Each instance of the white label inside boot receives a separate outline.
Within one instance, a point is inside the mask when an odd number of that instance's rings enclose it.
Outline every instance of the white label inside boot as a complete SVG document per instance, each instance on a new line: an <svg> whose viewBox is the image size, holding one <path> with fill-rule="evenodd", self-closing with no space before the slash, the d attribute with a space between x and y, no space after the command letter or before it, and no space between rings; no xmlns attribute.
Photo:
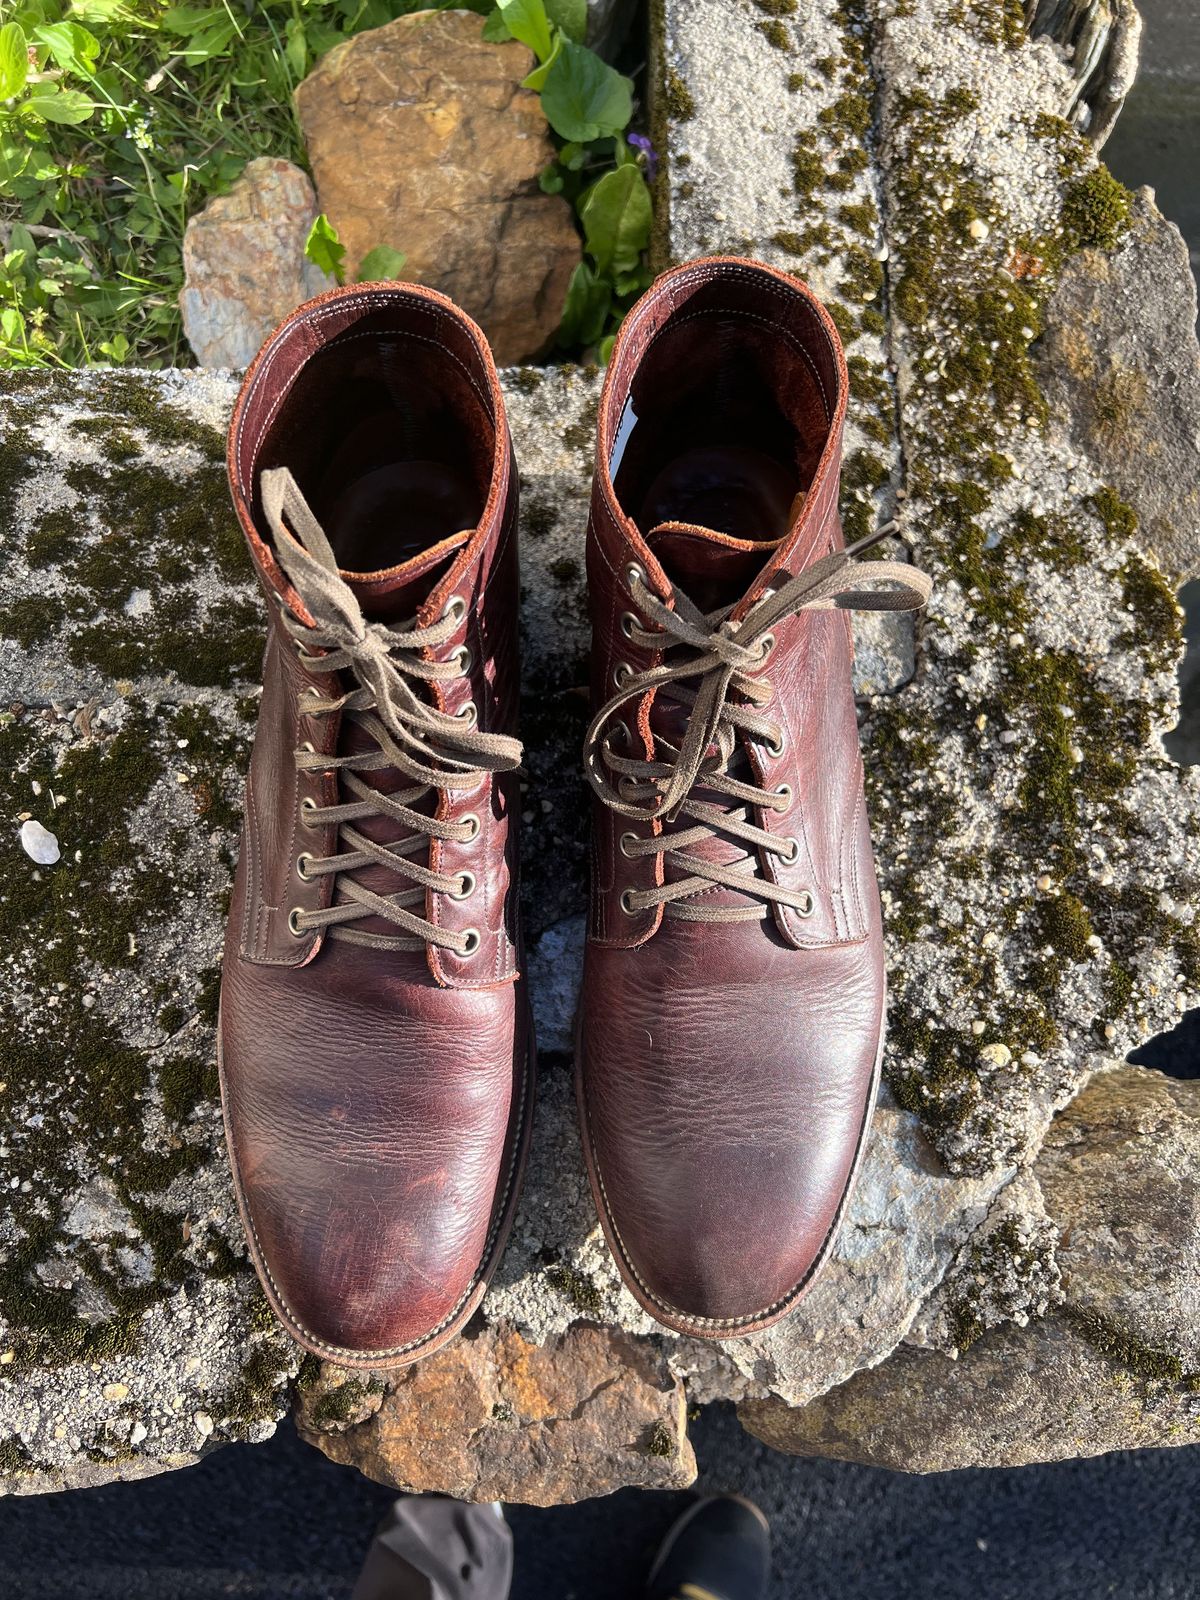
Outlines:
<svg viewBox="0 0 1200 1600"><path fill-rule="evenodd" d="M617 432L610 455L609 464L610 477L615 477L618 470L630 436L637 420L631 395L627 399L623 408Z"/></svg>

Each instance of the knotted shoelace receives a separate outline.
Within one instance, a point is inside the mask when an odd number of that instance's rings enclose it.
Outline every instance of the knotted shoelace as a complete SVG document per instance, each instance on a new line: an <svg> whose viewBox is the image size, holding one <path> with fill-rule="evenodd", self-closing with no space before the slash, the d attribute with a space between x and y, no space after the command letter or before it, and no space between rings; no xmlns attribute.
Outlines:
<svg viewBox="0 0 1200 1600"><path fill-rule="evenodd" d="M630 915L662 904L667 915L700 923L760 919L777 903L809 916L816 905L810 891L788 889L754 874L755 860L727 866L688 853L719 833L789 862L798 858L799 841L770 833L750 820L753 809L784 813L793 803L788 785L769 790L737 774L750 766L742 740L760 741L774 757L782 754L782 731L762 711L774 692L763 673L776 641L771 629L783 619L818 610L902 611L920 609L930 596L931 579L905 562L853 559L888 534L886 528L817 561L776 589L768 589L739 622L730 621L731 605L705 614L676 587L672 608L653 595L637 562L624 569L632 600L648 627L629 612L624 625L626 637L641 648L666 653L660 664L640 673L619 667L619 690L597 711L584 740L585 771L596 794L615 812L644 824L685 819L692 825L640 839L633 831L621 835L620 848L629 860L659 855L684 875L650 890L625 890L621 904ZM648 759L618 752L612 741L620 733L627 748L633 740L617 713L629 703L666 690L665 700L683 707L689 721L679 745L654 730L654 754ZM736 890L752 902L741 907L688 903L715 886ZM724 798L726 806L692 797L695 787Z"/></svg>
<svg viewBox="0 0 1200 1600"><path fill-rule="evenodd" d="M306 626L280 601L280 619L305 668L316 673L348 673L356 686L331 699L310 686L298 696L298 712L309 717L340 713L364 732L373 747L357 753L325 755L304 744L294 754L300 772L337 772L343 799L333 806L302 802L302 821L314 828L337 822L338 851L330 856L301 855L303 877L334 876L334 902L321 910L291 912L290 925L297 934L324 928L329 936L380 949L420 949L431 943L468 957L480 943L477 929L454 931L434 924L411 907L424 906L427 891L464 899L475 886L471 873L437 873L414 857L427 855L431 839L469 843L479 834L479 818L471 813L457 821L442 820L418 808L432 796L476 786L485 775L511 771L519 767L523 750L517 738L477 730L473 704L456 716L439 710L421 696L421 686L461 678L470 666L469 652L462 646L447 660L428 660L423 653L438 651L459 628L465 607L455 596L436 623L420 628L414 620L395 625L367 621L353 592L340 575L334 551L288 470L272 468L261 475L263 509L275 537L275 555L314 622ZM350 874L377 864L403 879L405 887L385 896L363 887ZM410 833L387 845L371 839L354 825L368 817L387 817ZM394 767L410 784L388 795L368 784L359 774ZM370 917L381 917L404 931L390 936L350 925Z"/></svg>

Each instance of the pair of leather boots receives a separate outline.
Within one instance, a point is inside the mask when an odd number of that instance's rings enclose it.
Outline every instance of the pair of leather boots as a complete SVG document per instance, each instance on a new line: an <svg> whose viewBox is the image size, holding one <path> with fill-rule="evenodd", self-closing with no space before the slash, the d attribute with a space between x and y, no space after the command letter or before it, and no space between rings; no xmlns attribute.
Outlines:
<svg viewBox="0 0 1200 1600"><path fill-rule="evenodd" d="M517 905L519 816L517 473L497 374L483 333L446 298L421 286L389 284L339 289L300 308L268 341L247 374L230 426L228 461L233 498L270 611L263 685L224 960L219 1042L229 1150L251 1253L275 1312L299 1344L345 1367L398 1367L444 1344L479 1306L512 1222L531 1134L535 1063ZM585 1157L605 1235L632 1294L660 1322L685 1334L727 1338L765 1326L795 1305L830 1250L861 1157L879 1072L885 1010L883 951L851 680L850 608L915 608L929 583L908 565L858 560L843 545L836 505L848 375L836 328L812 293L782 272L744 260L712 257L665 274L626 317L600 403L587 565L593 637L586 774L595 792L589 933L578 1018L577 1085Z"/></svg>

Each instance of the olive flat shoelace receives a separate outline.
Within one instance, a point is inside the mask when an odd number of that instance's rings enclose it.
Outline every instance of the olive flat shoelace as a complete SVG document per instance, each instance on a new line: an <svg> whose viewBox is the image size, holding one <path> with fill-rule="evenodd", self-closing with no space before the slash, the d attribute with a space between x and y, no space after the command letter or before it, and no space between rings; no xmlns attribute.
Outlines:
<svg viewBox="0 0 1200 1600"><path fill-rule="evenodd" d="M479 833L479 818L470 813L454 822L418 809L432 797L477 786L487 775L517 770L523 750L514 737L478 731L472 706L469 715L443 713L421 696L422 686L462 678L470 661L462 647L446 660L426 659L425 652L438 652L462 625L462 601L452 598L438 621L424 628L411 621L396 625L368 621L338 568L334 551L288 470L271 468L261 475L262 500L280 564L314 623L306 626L280 601L280 619L306 669L319 674L348 673L355 686L329 699L310 687L297 698L300 715L341 715L365 734L372 748L348 754L322 754L306 744L294 753L300 772L337 772L343 798L337 805L304 804L301 820L313 828L336 822L339 851L329 856L302 855L303 877L333 876L333 903L323 909L291 912L290 925L297 934L323 929L332 937L380 949L421 949L430 943L468 957L479 944L478 931L441 928L412 908L425 905L427 892L464 899L475 882L469 874L436 872L414 857L427 856L432 839L469 844ZM353 872L376 865L398 875L405 887L383 896L354 881ZM385 845L370 838L354 825L369 817L391 818L408 835ZM358 775L389 768L396 769L409 784L385 795ZM372 916L387 920L403 932L391 936L351 925Z"/></svg>
<svg viewBox="0 0 1200 1600"><path fill-rule="evenodd" d="M620 848L629 860L659 855L684 876L650 889L625 891L621 904L630 915L662 905L666 915L701 923L760 919L777 903L809 916L816 905L811 891L788 889L766 878L738 865L723 865L688 853L719 834L791 862L797 858L799 842L769 832L750 820L753 808L781 813L791 808L792 796L786 785L771 791L736 774L749 765L740 739L761 742L774 756L781 753L781 731L761 710L773 693L763 673L776 642L770 630L783 619L818 610L900 611L921 609L931 593L931 579L906 562L853 559L885 535L880 532L820 559L776 589L768 589L739 622L730 621L731 605L705 614L676 587L671 608L649 590L641 566L631 562L625 570L633 603L649 625L631 617L625 634L638 647L666 653L660 664L640 673L626 671L615 694L597 711L584 740L585 771L598 797L615 812L645 825L686 819L692 825L642 838L630 831L621 836ZM616 714L651 693L685 710L688 729L678 745L656 731L651 759L620 753L612 743L619 732L630 746L629 730ZM736 890L752 902L741 907L690 903L715 886ZM695 788L725 798L727 807L694 797Z"/></svg>

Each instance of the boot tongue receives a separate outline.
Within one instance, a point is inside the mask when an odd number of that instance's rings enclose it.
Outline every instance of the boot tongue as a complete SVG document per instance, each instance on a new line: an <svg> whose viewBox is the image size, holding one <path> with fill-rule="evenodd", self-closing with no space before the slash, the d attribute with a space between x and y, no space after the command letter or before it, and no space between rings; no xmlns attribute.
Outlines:
<svg viewBox="0 0 1200 1600"><path fill-rule="evenodd" d="M385 623L404 623L415 617L460 548L470 539L472 530L465 530L390 570L366 574L338 570L369 621ZM359 832L377 843L395 845L412 836L412 829L387 816L368 816L354 823ZM406 881L387 867L373 864L354 871L354 880L362 887L385 897L406 886ZM364 783L386 795L411 787L411 781L391 765L357 774ZM344 722L340 745L342 754L369 753L378 748L365 731L348 719ZM354 925L362 931L393 936L402 931L382 917L364 917ZM414 805L417 811L432 815L436 808L436 794L431 792ZM421 848L412 859L423 865L428 865L428 847ZM424 904L414 904L411 909L424 916Z"/></svg>
<svg viewBox="0 0 1200 1600"><path fill-rule="evenodd" d="M339 575L356 597L367 620L388 623L401 622L414 618L457 552L472 536L473 529L465 529L393 568L371 573L354 572L339 568Z"/></svg>
<svg viewBox="0 0 1200 1600"><path fill-rule="evenodd" d="M701 611L709 612L734 606L743 597L782 540L742 540L697 524L669 521L652 528L645 541L668 577ZM686 849L691 856L726 866L732 866L752 877L762 877L758 855L741 842L716 833ZM650 713L651 728L678 748L685 736L690 708L671 699L669 690L657 694ZM739 907L762 904L755 898L720 885L704 891L705 905ZM726 809L738 807L726 797L697 785L691 798ZM666 824L667 833L684 831L695 824L683 815L673 824ZM666 881L675 881L688 875L667 858ZM794 522L803 504L803 495L798 495L789 520ZM739 763L741 777L748 777L748 770Z"/></svg>
<svg viewBox="0 0 1200 1600"><path fill-rule="evenodd" d="M659 561L673 585L677 585L701 611L707 612L734 605L746 592L780 541L738 539L697 524L668 521L655 526L646 536L647 546Z"/></svg>

